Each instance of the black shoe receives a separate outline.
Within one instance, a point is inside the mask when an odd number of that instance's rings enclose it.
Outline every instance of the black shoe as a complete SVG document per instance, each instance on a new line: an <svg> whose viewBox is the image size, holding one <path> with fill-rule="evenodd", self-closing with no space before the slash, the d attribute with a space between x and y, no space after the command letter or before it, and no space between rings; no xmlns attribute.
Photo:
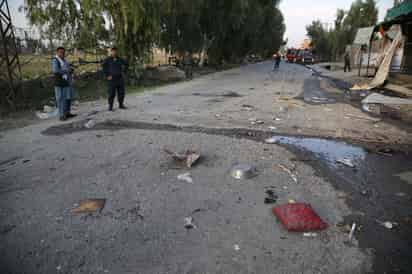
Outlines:
<svg viewBox="0 0 412 274"><path fill-rule="evenodd" d="M67 115L66 113L66 118L68 119L73 118L77 116L77 114L68 113Z"/></svg>
<svg viewBox="0 0 412 274"><path fill-rule="evenodd" d="M113 112L114 110L113 111L113 106L109 106L108 110L109 112Z"/></svg>
<svg viewBox="0 0 412 274"><path fill-rule="evenodd" d="M123 110L127 109L127 107L123 105L121 105L120 104L119 109L123 109Z"/></svg>
<svg viewBox="0 0 412 274"><path fill-rule="evenodd" d="M65 116L63 116L58 119L61 121L66 121L67 119L67 117Z"/></svg>

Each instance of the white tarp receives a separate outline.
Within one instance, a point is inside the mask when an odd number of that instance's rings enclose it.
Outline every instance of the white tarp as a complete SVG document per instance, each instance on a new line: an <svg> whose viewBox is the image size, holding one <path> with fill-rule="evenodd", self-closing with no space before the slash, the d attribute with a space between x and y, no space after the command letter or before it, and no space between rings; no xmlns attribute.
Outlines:
<svg viewBox="0 0 412 274"><path fill-rule="evenodd" d="M376 104L395 105L412 105L412 99L407 99L395 97L386 96L381 94L376 93L372 93L372 94L365 98L362 102L362 104Z"/></svg>
<svg viewBox="0 0 412 274"><path fill-rule="evenodd" d="M354 40L353 44L358 45L369 45L369 44L375 28L373 25L372 27L360 28L357 33Z"/></svg>
<svg viewBox="0 0 412 274"><path fill-rule="evenodd" d="M395 38L389 48L385 51L383 60L374 78L369 85L368 89L372 89L380 86L383 85L388 76L392 61L394 55L399 45L402 41L403 37L402 32L398 32Z"/></svg>

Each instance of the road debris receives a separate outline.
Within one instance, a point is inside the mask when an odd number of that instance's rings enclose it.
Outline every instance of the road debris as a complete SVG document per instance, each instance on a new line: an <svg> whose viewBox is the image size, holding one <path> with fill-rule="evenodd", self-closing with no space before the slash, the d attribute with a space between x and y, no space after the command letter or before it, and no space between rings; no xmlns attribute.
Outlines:
<svg viewBox="0 0 412 274"><path fill-rule="evenodd" d="M42 111L36 111L35 114L38 118L44 120L56 117L58 116L58 109L54 109L54 110L46 112L45 111L41 112Z"/></svg>
<svg viewBox="0 0 412 274"><path fill-rule="evenodd" d="M177 176L177 179L181 181L186 181L184 182L191 183L192 185L193 181L193 180L190 173L183 173L185 174L181 174Z"/></svg>
<svg viewBox="0 0 412 274"><path fill-rule="evenodd" d="M372 93L362 101L362 104L378 104L397 105L412 105L412 99L399 98L395 97L387 96L377 93Z"/></svg>
<svg viewBox="0 0 412 274"><path fill-rule="evenodd" d="M95 127L96 123L96 121L94 120L89 120L88 122L84 124L84 127L88 129L91 129Z"/></svg>
<svg viewBox="0 0 412 274"><path fill-rule="evenodd" d="M267 197L265 197L264 203L267 204L272 204L276 203L278 198L275 194L273 190L268 190L266 191Z"/></svg>
<svg viewBox="0 0 412 274"><path fill-rule="evenodd" d="M80 201L78 206L76 208L72 209L72 213L77 214L90 213L101 212L105 205L106 199L86 199Z"/></svg>
<svg viewBox="0 0 412 274"><path fill-rule="evenodd" d="M272 131L277 131L277 128L273 126L269 126L268 129Z"/></svg>
<svg viewBox="0 0 412 274"><path fill-rule="evenodd" d="M100 111L95 110L90 112L87 114L87 117L89 117L97 115L99 112Z"/></svg>
<svg viewBox="0 0 412 274"><path fill-rule="evenodd" d="M0 228L0 234L6 234L10 232L16 228L16 225L14 225L8 224Z"/></svg>
<svg viewBox="0 0 412 274"><path fill-rule="evenodd" d="M350 241L351 241L354 235L354 233L356 229L356 223L353 223L351 229L349 233L349 238L348 236L349 240Z"/></svg>
<svg viewBox="0 0 412 274"><path fill-rule="evenodd" d="M326 229L328 226L316 213L312 208L310 204L300 203L291 203L278 206L273 208L272 210L274 214L288 231L295 232L308 232L322 230Z"/></svg>
<svg viewBox="0 0 412 274"><path fill-rule="evenodd" d="M309 238L314 238L318 236L318 234L316 233L310 232L306 232L308 233L303 233L303 236Z"/></svg>
<svg viewBox="0 0 412 274"><path fill-rule="evenodd" d="M246 164L238 164L233 166L230 172L230 175L234 178L238 180L250 179L256 176L257 176L257 172L256 168L250 165Z"/></svg>
<svg viewBox="0 0 412 274"><path fill-rule="evenodd" d="M288 168L281 164L277 165L284 171L289 174L289 175L295 183L298 183L298 179L296 175L294 174L292 170Z"/></svg>
<svg viewBox="0 0 412 274"><path fill-rule="evenodd" d="M193 222L193 217L185 217L184 220L184 228L188 230L196 228L196 227Z"/></svg>
<svg viewBox="0 0 412 274"><path fill-rule="evenodd" d="M252 125L259 125L264 124L264 121L260 120L259 120L256 118L250 118L249 120Z"/></svg>
<svg viewBox="0 0 412 274"><path fill-rule="evenodd" d="M177 153L165 148L164 151L171 156L175 161L180 163L181 164L186 165L187 168L191 168L199 159L201 157L200 153L194 150L188 149L185 152L181 153Z"/></svg>
<svg viewBox="0 0 412 274"><path fill-rule="evenodd" d="M384 222L382 222L378 220L376 220L377 223L381 225L390 230L396 227L397 225L398 227L398 223L386 221Z"/></svg>
<svg viewBox="0 0 412 274"><path fill-rule="evenodd" d="M234 246L234 250L237 251L241 250L240 249L240 246L236 244Z"/></svg>
<svg viewBox="0 0 412 274"><path fill-rule="evenodd" d="M341 159L337 159L336 162L342 164L351 168L355 168L355 164L353 163L351 159L347 158L339 158Z"/></svg>
<svg viewBox="0 0 412 274"><path fill-rule="evenodd" d="M270 137L272 138L265 139L265 143L269 144L273 144L277 143L278 139L275 137Z"/></svg>
<svg viewBox="0 0 412 274"><path fill-rule="evenodd" d="M362 116L355 115L349 114L345 114L345 118L351 119L352 118L362 120L370 121L376 123L381 121L381 119L377 118Z"/></svg>
<svg viewBox="0 0 412 274"><path fill-rule="evenodd" d="M253 111L257 109L254 107L254 106L246 104L244 104L241 106L243 111Z"/></svg>

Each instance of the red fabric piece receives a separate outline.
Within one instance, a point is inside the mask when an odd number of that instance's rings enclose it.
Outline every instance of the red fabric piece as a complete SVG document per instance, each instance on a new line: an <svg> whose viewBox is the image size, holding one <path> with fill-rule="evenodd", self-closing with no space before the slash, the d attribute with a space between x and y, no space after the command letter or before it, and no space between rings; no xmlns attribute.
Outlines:
<svg viewBox="0 0 412 274"><path fill-rule="evenodd" d="M272 210L274 214L280 221L285 227L288 231L297 232L306 232L310 231L323 230L329 226L315 213L310 204L298 203L291 203L275 207Z"/></svg>

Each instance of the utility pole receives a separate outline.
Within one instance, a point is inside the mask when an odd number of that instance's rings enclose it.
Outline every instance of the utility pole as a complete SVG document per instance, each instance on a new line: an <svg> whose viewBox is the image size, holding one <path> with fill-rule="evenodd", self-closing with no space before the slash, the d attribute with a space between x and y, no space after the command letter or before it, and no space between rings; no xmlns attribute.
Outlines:
<svg viewBox="0 0 412 274"><path fill-rule="evenodd" d="M14 109L16 101L16 96L21 86L21 72L16 42L9 8L7 0L0 0L0 102L7 104Z"/></svg>

